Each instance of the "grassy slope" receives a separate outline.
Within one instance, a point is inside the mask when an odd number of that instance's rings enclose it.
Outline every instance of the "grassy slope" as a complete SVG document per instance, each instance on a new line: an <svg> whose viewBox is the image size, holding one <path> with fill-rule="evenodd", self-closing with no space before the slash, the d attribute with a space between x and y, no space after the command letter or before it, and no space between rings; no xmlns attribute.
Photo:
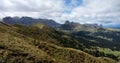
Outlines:
<svg viewBox="0 0 120 63"><path fill-rule="evenodd" d="M38 32L39 31L39 30L37 31L38 33L36 34L36 29L33 28L35 27L31 27L29 30L28 28L23 26L17 26L19 25L15 26L17 27L8 25L1 23L0 24L0 62L5 62L12 63L16 62L19 63L17 62L24 63L38 63L36 62L41 63L108 63L108 61L110 61L109 63L115 63L115 61L111 59L107 61L96 57L94 57L90 55L79 50L74 49L70 48L60 47L65 45L61 45L61 42L55 39L57 39L59 38L53 39L53 36L52 39L50 35L46 34L48 30L49 31L53 29L45 29L46 31ZM44 34L42 35L44 36L40 36L39 33L40 33ZM29 35L29 32L33 34L34 35ZM58 41L57 43L54 41ZM42 30L45 30L43 29L39 29ZM44 39L48 38L47 39L47 40ZM69 40L68 38L67 41ZM64 44L63 42L62 44ZM68 46L67 44L66 46ZM54 34L53 35L54 37ZM58 46L59 45L61 46Z"/></svg>
<svg viewBox="0 0 120 63"><path fill-rule="evenodd" d="M53 59L45 52L33 45L29 44L30 41L34 41L32 40L34 39L26 37L20 34L15 32L16 29L17 31L17 28L16 27L8 26L1 24L0 25L0 62L5 62L12 63L16 62L19 63L17 62L24 63L32 63L36 62L34 63L40 62L38 63L42 62L46 62L50 63L50 62L54 63Z"/></svg>
<svg viewBox="0 0 120 63"><path fill-rule="evenodd" d="M78 32L72 32L72 34L81 38L81 37L88 40L88 41L92 41L92 42L96 43L96 46L93 46L97 48L97 47L101 48L96 50L103 53L104 53L106 57L106 53L109 57L113 58L112 57L115 59L119 58L120 56L120 45L119 47L120 43L119 40L120 42L119 38L120 40L120 31L113 29L106 29L106 28L102 30L92 31L85 31L87 30L84 31L82 30ZM89 50L91 54L92 51ZM114 56L109 56L112 55Z"/></svg>

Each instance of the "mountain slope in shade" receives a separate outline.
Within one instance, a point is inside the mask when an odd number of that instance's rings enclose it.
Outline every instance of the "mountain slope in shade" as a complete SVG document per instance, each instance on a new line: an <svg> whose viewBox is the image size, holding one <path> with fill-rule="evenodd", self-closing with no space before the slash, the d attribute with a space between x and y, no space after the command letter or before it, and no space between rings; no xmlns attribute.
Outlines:
<svg viewBox="0 0 120 63"><path fill-rule="evenodd" d="M110 33L112 32L102 27L102 25L94 24L81 24L73 22L66 21L65 24L60 24L58 27L53 25L52 26L50 25L48 26L54 27L52 28L48 27L41 24L40 25L38 21L37 22L37 18L34 22L34 20L32 21L33 23L29 25L31 25L34 27L29 26L31 27L25 27L25 28L20 26L18 26L18 28L21 27L20 28L17 32L19 33L35 39L40 40L41 40L49 41L60 46L69 47L73 48L78 49L91 54L98 57L102 55L103 56L109 57L115 59L116 61L120 57L119 53L118 54L116 57L116 54L112 53L105 52L95 48L99 47L104 49L108 49L108 51L114 50L112 52L116 51L117 49L117 52L119 52L119 49L120 51L119 42L119 37L116 36L116 35L120 33L118 32L113 32L113 34ZM28 17L24 19L26 20L24 21L28 24L25 25L24 22L20 23L16 23L16 22L13 24L22 24L22 25L24 24L25 26L30 23L32 22L26 21L27 20L32 20L33 18ZM66 33L62 33L55 30L53 28L57 29L58 30L63 32L67 32L69 34L71 34L69 35L64 34ZM90 49L92 48L96 50L95 51L91 51ZM22 18L16 17L13 18L16 19L20 19ZM108 37L109 36L111 36L111 35L115 35L111 37L113 37L113 38ZM106 36L102 36L104 35L103 34L108 36L106 38ZM111 40L115 37L114 41ZM86 48L91 48L89 49L84 49ZM47 40L46 39L46 38L50 38ZM114 42L115 41L117 40L117 42ZM17 22L19 21L17 20L16 20ZM41 29L38 29L39 27ZM72 35L73 36L69 36L71 35ZM93 54L96 53L98 54ZM13 21L15 21L14 19ZM11 22L10 20L9 22ZM5 23L7 23L6 21ZM36 28L37 26L38 28ZM97 33L97 37L96 35ZM41 38L40 36L41 34ZM98 52L99 50L99 54Z"/></svg>
<svg viewBox="0 0 120 63"><path fill-rule="evenodd" d="M66 32L70 34L71 34L80 38L81 37L86 39L90 41L98 43L97 47L98 46L106 48L109 48L113 50L117 50L120 51L120 46L119 48L120 42L119 38L120 40L120 30L118 29L107 28L103 28L102 25L92 24L82 24L84 25L81 24L72 22L66 21L66 23L62 25L60 25L62 26L57 29L60 31Z"/></svg>
<svg viewBox="0 0 120 63"><path fill-rule="evenodd" d="M19 24L27 26L32 25L38 23L42 23L49 26L53 27L57 27L61 24L55 22L54 20L46 19L36 19L29 17L20 17L22 18L18 17L6 17L2 19L4 20L3 21L8 24Z"/></svg>
<svg viewBox="0 0 120 63"><path fill-rule="evenodd" d="M38 27L37 28L38 24L35 26L29 26L29 27L18 25L9 25L2 23L0 23L0 54L0 58L1 62L5 62L14 63L14 62L21 63L109 63L117 63L113 60L108 58L98 58L86 53L76 49L64 47L61 46L65 46L65 40L63 44L62 41L58 40L60 41L56 40L59 38L62 39L62 37L58 36L57 38L56 34L63 35L65 35L66 34L61 33L63 32L58 32L51 28L46 26ZM69 39L69 35L66 35L66 36L67 38L66 42L73 42ZM44 36L39 35L41 32L43 35ZM25 33L28 32L29 30L29 33ZM28 34L33 33L30 35ZM55 35L53 34L56 33ZM47 41L46 39L47 37Z"/></svg>
<svg viewBox="0 0 120 63"><path fill-rule="evenodd" d="M61 26L58 30L64 32L65 32L72 35L77 37L77 38L81 40L82 37L85 41L86 39L88 44L88 42L92 42L93 45L94 43L96 44L92 46L95 46L92 48L94 49L94 47L98 47L99 48L95 48L95 49L94 51L90 49L84 50L88 53L96 56L99 56L99 54L104 56L104 54L101 53L104 53L102 52L107 53L107 55L105 54L105 56L113 57L115 58L116 55L116 58L118 57L119 59L120 55L120 52L119 54L120 50L120 39L119 41L120 37L120 30L118 29L107 28L103 28L101 25L93 24L83 24L85 25L79 24L74 26L72 25L77 24L72 22L67 21L66 23ZM110 56L109 54L113 54L114 56ZM97 55L95 54L97 51L98 54ZM100 53L98 53L99 50Z"/></svg>

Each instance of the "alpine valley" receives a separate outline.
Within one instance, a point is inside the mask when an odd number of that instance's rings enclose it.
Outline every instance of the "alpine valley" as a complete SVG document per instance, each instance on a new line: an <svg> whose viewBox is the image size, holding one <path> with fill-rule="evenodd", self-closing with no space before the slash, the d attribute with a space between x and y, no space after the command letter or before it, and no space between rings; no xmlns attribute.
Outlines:
<svg viewBox="0 0 120 63"><path fill-rule="evenodd" d="M107 28L102 25L94 24L82 24L74 22L67 21L63 24L57 23L56 21L49 19L37 19L30 17L4 17L0 22L0 63L119 63L120 61L120 30L118 27L117 29L115 28L107 27Z"/></svg>

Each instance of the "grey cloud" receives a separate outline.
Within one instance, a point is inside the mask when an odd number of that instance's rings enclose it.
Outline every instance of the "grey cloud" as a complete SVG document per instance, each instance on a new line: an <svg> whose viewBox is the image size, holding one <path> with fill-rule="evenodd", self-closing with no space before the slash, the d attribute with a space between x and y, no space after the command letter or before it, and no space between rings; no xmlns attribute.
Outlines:
<svg viewBox="0 0 120 63"><path fill-rule="evenodd" d="M0 17L9 16L28 16L38 18L47 18L54 19L59 22L61 23L62 22L66 20L77 21L75 22L84 23L96 23L103 24L108 23L112 24L113 22L113 24L117 23L116 24L120 23L120 4L119 0L83 0L83 5L81 6L77 6L72 8L72 9L66 8L69 6L65 6L64 1L66 0L0 0L1 4L0 5ZM63 12L67 9L72 13L67 13ZM77 3L73 0L73 1L71 4Z"/></svg>

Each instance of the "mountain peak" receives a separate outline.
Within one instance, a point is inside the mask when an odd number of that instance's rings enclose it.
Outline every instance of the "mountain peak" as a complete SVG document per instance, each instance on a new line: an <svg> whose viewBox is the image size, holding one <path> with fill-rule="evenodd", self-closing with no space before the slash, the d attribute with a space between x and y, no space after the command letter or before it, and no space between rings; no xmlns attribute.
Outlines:
<svg viewBox="0 0 120 63"><path fill-rule="evenodd" d="M57 26L61 25L53 20L49 19L36 19L31 17L27 17L26 16L22 17L21 18L19 17L4 17L3 20L5 23L10 24L19 24L27 26L32 25L38 23L42 23L49 26L54 27L59 27Z"/></svg>

